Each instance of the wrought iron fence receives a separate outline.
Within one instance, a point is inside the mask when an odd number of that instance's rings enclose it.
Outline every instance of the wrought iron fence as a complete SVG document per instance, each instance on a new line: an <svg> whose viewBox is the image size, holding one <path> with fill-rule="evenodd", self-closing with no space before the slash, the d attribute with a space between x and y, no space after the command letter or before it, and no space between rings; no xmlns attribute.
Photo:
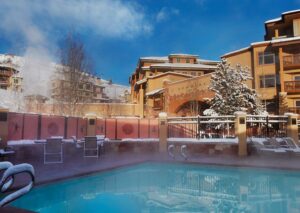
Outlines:
<svg viewBox="0 0 300 213"><path fill-rule="evenodd" d="M193 117L172 117L168 118L168 137L171 138L175 137L184 138L219 138L234 137L234 120L235 116L195 116Z"/></svg>
<svg viewBox="0 0 300 213"><path fill-rule="evenodd" d="M250 137L254 136L257 137L286 137L287 133L287 116L279 116L271 115L273 116L259 115L247 115L246 122L247 132L247 136Z"/></svg>
<svg viewBox="0 0 300 213"><path fill-rule="evenodd" d="M204 116L182 117L168 117L168 137L171 138L231 138L235 137L235 116L228 115L230 116ZM249 137L255 136L256 137L285 137L287 134L287 116L279 116L271 115L273 116L259 115L247 115L246 119L247 135Z"/></svg>

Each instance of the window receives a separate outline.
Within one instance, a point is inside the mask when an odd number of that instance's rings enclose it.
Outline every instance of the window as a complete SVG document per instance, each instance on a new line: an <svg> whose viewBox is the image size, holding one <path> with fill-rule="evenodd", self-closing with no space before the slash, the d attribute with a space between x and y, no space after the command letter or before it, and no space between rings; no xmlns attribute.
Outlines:
<svg viewBox="0 0 300 213"><path fill-rule="evenodd" d="M296 81L300 81L300 76L295 76L294 79Z"/></svg>
<svg viewBox="0 0 300 213"><path fill-rule="evenodd" d="M195 76L196 74L196 72L191 72L191 75Z"/></svg>
<svg viewBox="0 0 300 213"><path fill-rule="evenodd" d="M14 79L14 83L17 84L18 84L18 79Z"/></svg>
<svg viewBox="0 0 300 213"><path fill-rule="evenodd" d="M295 103L295 107L299 107L300 109L300 100L296 100Z"/></svg>
<svg viewBox="0 0 300 213"><path fill-rule="evenodd" d="M274 64L275 62L275 55L274 53L270 53L260 52L259 54L258 52L259 61L259 65L270 64Z"/></svg>
<svg viewBox="0 0 300 213"><path fill-rule="evenodd" d="M89 90L90 90L91 86L90 84L86 84L86 89Z"/></svg>
<svg viewBox="0 0 300 213"><path fill-rule="evenodd" d="M275 87L276 81L275 75L266 75L264 76L260 76L260 88L266 88Z"/></svg>
<svg viewBox="0 0 300 213"><path fill-rule="evenodd" d="M180 58L178 58L176 59L177 63L180 63Z"/></svg>
<svg viewBox="0 0 300 213"><path fill-rule="evenodd" d="M264 100L263 102L265 105L267 113L268 112L274 114L276 113L277 106L276 105L276 101L274 100Z"/></svg>
<svg viewBox="0 0 300 213"><path fill-rule="evenodd" d="M186 59L186 63L190 63L190 59Z"/></svg>
<svg viewBox="0 0 300 213"><path fill-rule="evenodd" d="M293 28L294 36L300 36L300 19L294 19L293 22Z"/></svg>
<svg viewBox="0 0 300 213"><path fill-rule="evenodd" d="M79 89L83 89L83 84L79 84Z"/></svg>

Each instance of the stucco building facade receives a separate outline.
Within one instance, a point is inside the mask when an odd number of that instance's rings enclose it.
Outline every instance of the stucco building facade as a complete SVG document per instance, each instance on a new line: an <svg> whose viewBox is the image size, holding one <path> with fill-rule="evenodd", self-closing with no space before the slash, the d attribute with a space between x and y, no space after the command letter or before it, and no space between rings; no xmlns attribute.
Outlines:
<svg viewBox="0 0 300 213"><path fill-rule="evenodd" d="M172 115L183 115L190 114L192 108L198 114L201 110L203 105L198 103L203 101L203 97L208 97L212 94L208 89L210 77L202 77L211 75L209 74L215 71L218 61L201 60L198 55L180 54L170 54L169 56L161 57L141 57L138 62L136 69L129 79L131 87L131 98L132 102L139 105L140 117L145 117L157 116L159 112L164 111ZM199 88L202 88L202 95ZM176 100L173 101L174 97Z"/></svg>
<svg viewBox="0 0 300 213"><path fill-rule="evenodd" d="M251 43L248 47L228 53L221 57L224 58L233 65L238 63L249 68L253 76L253 80L250 85L253 88L257 91L267 111L274 114L281 114L288 112L300 113L300 10L296 10L282 13L281 17L264 22L265 32L264 41Z"/></svg>

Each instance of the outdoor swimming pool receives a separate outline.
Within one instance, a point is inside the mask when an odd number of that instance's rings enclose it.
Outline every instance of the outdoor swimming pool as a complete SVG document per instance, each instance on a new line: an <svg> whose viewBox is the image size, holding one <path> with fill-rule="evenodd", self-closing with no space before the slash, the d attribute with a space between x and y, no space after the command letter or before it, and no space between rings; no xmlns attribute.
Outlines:
<svg viewBox="0 0 300 213"><path fill-rule="evenodd" d="M156 212L297 212L300 208L300 172L277 170L226 167L194 165L187 164L146 163L136 165L63 181L36 187L28 194L16 201L11 205L39 212L96 212Z"/></svg>

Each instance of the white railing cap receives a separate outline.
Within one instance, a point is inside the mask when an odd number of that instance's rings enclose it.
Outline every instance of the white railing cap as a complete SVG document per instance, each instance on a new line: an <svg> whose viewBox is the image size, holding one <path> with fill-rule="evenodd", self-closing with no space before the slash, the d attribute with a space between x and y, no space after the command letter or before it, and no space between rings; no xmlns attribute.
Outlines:
<svg viewBox="0 0 300 213"><path fill-rule="evenodd" d="M247 113L242 111L238 111L233 114L235 115L245 115L246 117Z"/></svg>
<svg viewBox="0 0 300 213"><path fill-rule="evenodd" d="M167 117L167 113L165 112L160 112L159 114L159 118L162 119L166 119Z"/></svg>
<svg viewBox="0 0 300 213"><path fill-rule="evenodd" d="M298 114L294 113L286 113L283 115L288 116L298 116Z"/></svg>

